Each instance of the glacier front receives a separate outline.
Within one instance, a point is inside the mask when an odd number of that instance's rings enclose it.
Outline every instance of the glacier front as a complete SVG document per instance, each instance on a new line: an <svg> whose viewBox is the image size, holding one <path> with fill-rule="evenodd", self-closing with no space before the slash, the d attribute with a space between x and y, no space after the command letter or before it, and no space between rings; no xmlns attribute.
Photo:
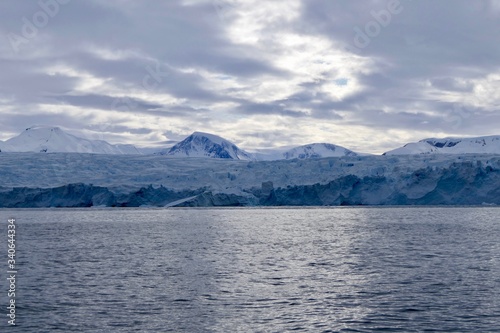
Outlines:
<svg viewBox="0 0 500 333"><path fill-rule="evenodd" d="M25 153L1 153L0 158L0 207L79 207L102 206L130 207L147 206L220 206L357 205L500 205L500 156L492 154L376 156L351 156L301 160L255 161L229 160L198 158L168 158L152 155L113 155L62 153L47 154Z"/></svg>

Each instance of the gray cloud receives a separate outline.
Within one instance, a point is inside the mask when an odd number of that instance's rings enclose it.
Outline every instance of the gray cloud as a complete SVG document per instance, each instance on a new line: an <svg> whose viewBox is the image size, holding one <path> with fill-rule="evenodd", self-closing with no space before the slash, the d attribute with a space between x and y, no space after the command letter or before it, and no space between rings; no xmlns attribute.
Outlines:
<svg viewBox="0 0 500 333"><path fill-rule="evenodd" d="M261 115L279 115L291 117L306 117L307 113L306 112L291 110L286 108L283 104L278 102L278 103L271 104L255 103L249 103L241 105L236 111L240 112L244 114Z"/></svg>
<svg viewBox="0 0 500 333"><path fill-rule="evenodd" d="M92 94L87 95L65 95L52 97L57 101L84 108L89 107L104 110L108 109L115 110L124 110L133 109L134 112L151 110L161 108L163 105L150 103L137 99L130 98L125 101L130 104L125 104L118 98L102 95Z"/></svg>
<svg viewBox="0 0 500 333"><path fill-rule="evenodd" d="M197 130L229 135L250 145L271 137L281 142L298 138L302 140L327 141L344 145L353 144L338 129L355 132L360 143L371 140L375 131L396 131L403 137L416 139L429 135L481 135L498 134L500 95L497 90L500 79L500 7L490 0L400 1L400 12L386 16L390 0L349 1L292 0L277 11L268 3L251 6L241 1L222 1L153 0L145 2L121 1L74 0L58 7L58 12L31 36L25 36L26 26L43 9L36 1L0 2L0 72L0 111L3 120L0 124L0 133L14 133L34 124L53 124L76 130L83 127L96 130L118 110L117 120L107 127L109 135L131 142L131 133L144 141L165 137L170 140ZM25 38L16 51L12 47L12 34ZM386 136L373 141L374 149L387 146L383 140L395 140ZM318 130L322 125L331 127L336 136L331 137ZM366 45L360 48L355 39L360 30L363 35ZM378 26L378 31L366 30Z"/></svg>

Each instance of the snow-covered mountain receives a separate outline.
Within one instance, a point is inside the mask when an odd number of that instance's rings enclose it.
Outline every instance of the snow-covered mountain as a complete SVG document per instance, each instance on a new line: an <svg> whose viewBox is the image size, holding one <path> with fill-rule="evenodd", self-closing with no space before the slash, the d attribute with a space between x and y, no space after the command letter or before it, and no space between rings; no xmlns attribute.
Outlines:
<svg viewBox="0 0 500 333"><path fill-rule="evenodd" d="M485 136L487 137L465 138L445 138L441 139L431 138L422 140L418 142L408 144L400 148L384 153L384 155L402 155L425 154L466 154L470 153L479 154L500 154L500 136Z"/></svg>
<svg viewBox="0 0 500 333"><path fill-rule="evenodd" d="M252 160L254 159L252 155L241 149L231 142L221 137L212 134L200 132L195 132L172 147L165 155L175 157L204 157L239 160Z"/></svg>
<svg viewBox="0 0 500 333"><path fill-rule="evenodd" d="M324 158L331 157L349 157L365 155L334 144L324 143L316 143L295 147L285 147L259 150L250 153L240 148L230 141L216 135L200 132L195 132L173 146L158 143L155 147L137 148L133 145L119 144L113 144L100 140L89 140L70 134L59 127L41 126L34 126L27 129L17 136L5 141L0 141L0 152L47 152L51 153L60 152L106 154L144 154L165 155L169 157L203 157L221 159L263 161ZM500 136L486 136L473 138L431 138L409 143L402 147L384 153L384 155L446 154L500 154Z"/></svg>
<svg viewBox="0 0 500 333"><path fill-rule="evenodd" d="M354 156L358 156L358 154L350 150L343 147L331 144L325 143L315 143L306 145L294 148L287 151L282 154L283 159L305 159L316 158L333 157Z"/></svg>
<svg viewBox="0 0 500 333"><path fill-rule="evenodd" d="M272 149L262 149L252 154L257 161L267 161L284 160L301 159L299 160L332 157L357 156L362 155L340 146L327 143L314 143L296 147L284 147Z"/></svg>
<svg viewBox="0 0 500 333"><path fill-rule="evenodd" d="M231 142L221 137L212 134L196 132L191 135L171 148L165 155L177 157L204 157L241 160L269 161L276 160L305 159L331 157L358 156L358 154L345 148L331 144L325 143L316 143L293 148L270 149L256 153L250 153L241 149Z"/></svg>
<svg viewBox="0 0 500 333"><path fill-rule="evenodd" d="M40 126L29 127L19 135L4 142L0 140L0 152L66 152L108 154L146 154L165 155L171 157L202 157L238 160L263 160L263 161L318 158L330 157L359 156L354 152L342 147L326 143L317 143L291 148L270 149L259 153L250 153L240 148L230 141L216 135L200 132L195 132L180 142L169 148L152 147L146 148L137 148L132 145L113 145L101 140L87 140L68 133L58 127Z"/></svg>
<svg viewBox="0 0 500 333"><path fill-rule="evenodd" d="M139 150L134 146L121 144L113 145L101 140L89 140L75 136L64 131L60 127L40 126L29 127L19 135L8 140L0 143L0 148L2 152L69 152L83 153L106 154L140 154Z"/></svg>

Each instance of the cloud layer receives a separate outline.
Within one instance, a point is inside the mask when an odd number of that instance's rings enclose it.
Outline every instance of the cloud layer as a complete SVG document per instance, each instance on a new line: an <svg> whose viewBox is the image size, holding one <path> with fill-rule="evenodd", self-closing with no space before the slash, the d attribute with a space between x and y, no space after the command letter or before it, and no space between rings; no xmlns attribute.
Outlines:
<svg viewBox="0 0 500 333"><path fill-rule="evenodd" d="M5 139L34 124L61 126L92 138L146 145L155 142L177 140L197 130L219 134L246 148L328 142L367 152L382 152L406 142L428 137L490 135L497 134L500 121L500 7L497 0L464 0L422 1L400 0L335 1L301 0L259 2L247 0L152 0L143 2L122 0L43 0L0 2L0 33L4 37L0 46L0 115L0 139Z"/></svg>

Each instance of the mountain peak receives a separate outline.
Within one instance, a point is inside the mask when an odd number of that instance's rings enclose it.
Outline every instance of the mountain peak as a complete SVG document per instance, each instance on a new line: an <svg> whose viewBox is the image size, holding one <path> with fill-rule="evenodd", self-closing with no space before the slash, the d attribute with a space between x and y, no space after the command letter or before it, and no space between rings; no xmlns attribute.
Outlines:
<svg viewBox="0 0 500 333"><path fill-rule="evenodd" d="M193 136L208 136L219 137L219 136L209 133L206 132L196 131L191 134Z"/></svg>
<svg viewBox="0 0 500 333"><path fill-rule="evenodd" d="M61 129L61 128L56 126L42 125L36 125L26 128L26 131L35 130L47 130L60 131Z"/></svg>
<svg viewBox="0 0 500 333"><path fill-rule="evenodd" d="M182 141L173 146L165 155L177 157L205 157L226 159L249 160L271 160L294 159L303 159L333 157L358 156L358 154L350 150L343 147L327 143L315 143L293 148L284 148L272 149L265 152L262 151L251 154L239 148L233 143L219 136L208 133L196 131Z"/></svg>
<svg viewBox="0 0 500 333"><path fill-rule="evenodd" d="M250 154L239 148L233 143L219 136L208 133L200 132L194 132L182 141L173 146L165 155L176 157L203 157L240 160L252 160L253 158Z"/></svg>
<svg viewBox="0 0 500 333"><path fill-rule="evenodd" d="M330 157L357 156L358 154L350 150L343 147L332 144L326 143L314 143L312 144L305 145L294 148L283 153L283 157L286 159L292 159L296 158L301 159Z"/></svg>
<svg viewBox="0 0 500 333"><path fill-rule="evenodd" d="M4 142L2 151L9 152L67 152L105 154L141 154L136 148L130 145L111 145L105 141L95 140L89 140L70 134L58 127L54 126L36 125L27 128L17 136L10 139Z"/></svg>
<svg viewBox="0 0 500 333"><path fill-rule="evenodd" d="M209 133L197 131L195 131L188 137L206 138L210 140L215 143L221 144L223 142L231 142L219 136Z"/></svg>
<svg viewBox="0 0 500 333"><path fill-rule="evenodd" d="M407 144L402 147L389 151L383 155L401 155L424 154L500 154L500 136L483 136L485 137L461 138L430 138Z"/></svg>

